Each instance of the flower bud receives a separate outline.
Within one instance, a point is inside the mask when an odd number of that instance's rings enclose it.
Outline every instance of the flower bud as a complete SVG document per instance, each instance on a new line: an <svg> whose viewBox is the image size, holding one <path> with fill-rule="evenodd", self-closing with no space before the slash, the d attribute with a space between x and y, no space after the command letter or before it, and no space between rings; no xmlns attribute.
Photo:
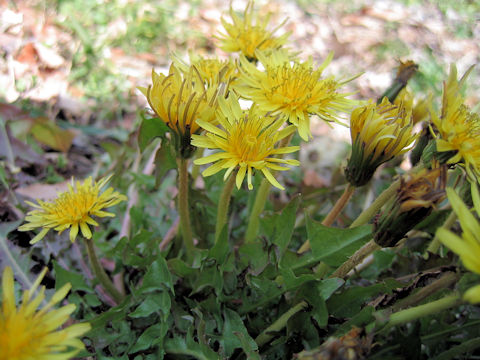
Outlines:
<svg viewBox="0 0 480 360"><path fill-rule="evenodd" d="M398 105L392 104L385 97L382 102L377 105L371 100L367 105L354 109L351 116L351 125L352 153L345 170L345 174L348 181L355 186L361 186L366 184L372 177L378 166L391 159L395 156L404 153L410 149L418 135L413 134L413 123L411 117L411 109L406 106L404 102L400 102Z"/></svg>
<svg viewBox="0 0 480 360"><path fill-rule="evenodd" d="M180 71L172 64L168 75L160 74L152 71L152 84L147 88L138 87L139 89L147 98L149 105L158 117L170 128L172 136L172 141L178 156L182 158L189 158L193 153L195 148L191 143L191 135L196 133L201 130L196 120L200 120L210 122L214 121L217 102L217 98L223 90L218 86L206 86L203 78L195 67L191 66L188 72L184 74Z"/></svg>

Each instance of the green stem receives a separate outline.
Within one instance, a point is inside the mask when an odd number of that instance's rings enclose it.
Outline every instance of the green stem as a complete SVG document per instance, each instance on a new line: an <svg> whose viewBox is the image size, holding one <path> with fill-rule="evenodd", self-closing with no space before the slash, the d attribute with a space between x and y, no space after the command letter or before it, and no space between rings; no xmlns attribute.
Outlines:
<svg viewBox="0 0 480 360"><path fill-rule="evenodd" d="M458 279L458 275L454 272L446 272L439 278L430 284L422 288L413 294L397 302L397 303L391 307L394 312L406 308L410 307L419 303L431 295L454 284Z"/></svg>
<svg viewBox="0 0 480 360"><path fill-rule="evenodd" d="M260 222L260 215L264 210L267 199L270 192L271 186L270 182L264 178L261 183L260 187L258 191L249 217L245 238L245 243L251 242L255 239L258 233ZM279 148L287 146L290 142L294 134L294 132L288 136L282 139L279 144Z"/></svg>
<svg viewBox="0 0 480 360"><path fill-rule="evenodd" d="M462 358L467 358L466 354L480 347L480 338L475 338L473 339L467 340L456 346L451 348L446 351L442 353L434 359L439 360L446 360Z"/></svg>
<svg viewBox="0 0 480 360"><path fill-rule="evenodd" d="M399 325L407 323L422 317L439 313L439 312L458 305L462 303L461 297L458 293L454 293L443 298L435 301L424 304L411 308L399 311L390 315L390 319L381 330L385 330L397 325Z"/></svg>
<svg viewBox="0 0 480 360"><path fill-rule="evenodd" d="M258 232L260 221L260 215L264 209L266 201L268 197L271 187L271 185L267 179L263 179L256 195L253 207L252 208L248 222L245 238L245 243L252 242L256 237Z"/></svg>
<svg viewBox="0 0 480 360"><path fill-rule="evenodd" d="M105 289L113 298L117 303L121 303L123 299L123 296L114 285L110 279L101 265L95 251L94 246L92 239L85 239L86 246L89 259L94 273L100 283Z"/></svg>
<svg viewBox="0 0 480 360"><path fill-rule="evenodd" d="M323 279L330 269L330 267L326 264L324 262L320 262L320 263L314 270L314 272L317 278L319 279Z"/></svg>
<svg viewBox="0 0 480 360"><path fill-rule="evenodd" d="M298 312L304 309L308 305L306 301L302 301L290 309L279 318L271 325L260 334L255 340L258 346L262 346L270 341L274 336L272 333L274 334L279 331L286 326L289 319Z"/></svg>
<svg viewBox="0 0 480 360"><path fill-rule="evenodd" d="M188 159L181 158L177 158L178 172L178 209L180 220L180 229L182 236L185 248L186 248L187 258L192 259L194 250L193 235L191 225L189 208L188 191L189 193L188 182Z"/></svg>
<svg viewBox="0 0 480 360"><path fill-rule="evenodd" d="M434 239L432 240L427 249L426 257L427 255L429 253L435 254L437 253L439 249L441 244L438 237L435 235ZM453 225L457 219L457 217L456 213L452 211L445 221L442 227L446 229L450 229Z"/></svg>
<svg viewBox="0 0 480 360"><path fill-rule="evenodd" d="M362 212L350 226L350 228L363 225L367 223L372 217L376 215L383 205L391 198L395 195L397 191L400 186L400 180L398 179L391 184L388 188L381 193L369 207Z"/></svg>
<svg viewBox="0 0 480 360"><path fill-rule="evenodd" d="M424 341L428 341L434 339L443 337L448 334L449 335L456 332L465 331L470 328L472 327L477 329L479 324L480 326L480 320L476 320L468 323L464 324L460 327L447 328L447 329L435 332L436 333L430 333L427 335L421 337L422 342Z"/></svg>
<svg viewBox="0 0 480 360"><path fill-rule="evenodd" d="M199 175L200 171L200 165L193 164L192 171L191 175L194 183L195 183L195 181ZM197 159L202 157L204 153L205 148L197 148L196 152L195 153L195 158Z"/></svg>
<svg viewBox="0 0 480 360"><path fill-rule="evenodd" d="M355 190L355 187L349 183L341 196L337 201L328 214L321 223L325 226L330 226L336 219L341 212L347 204L351 198ZM302 254L310 249L310 244L308 238L297 252L300 254Z"/></svg>
<svg viewBox="0 0 480 360"><path fill-rule="evenodd" d="M331 210L322 222L322 224L326 226L330 226L336 219L340 213L344 208L347 204L351 198L355 190L355 187L349 183L348 183L342 195L337 201Z"/></svg>
<svg viewBox="0 0 480 360"><path fill-rule="evenodd" d="M367 256L371 254L375 251L381 248L380 246L375 243L373 239L366 244L358 250L336 270L330 276L330 278L345 278L349 272L353 269L364 260Z"/></svg>
<svg viewBox="0 0 480 360"><path fill-rule="evenodd" d="M235 177L233 173L232 173L225 184L220 197L218 205L216 226L215 237L215 243L217 242L220 236L221 232L223 228L227 222L229 206L230 201L232 193L235 183Z"/></svg>

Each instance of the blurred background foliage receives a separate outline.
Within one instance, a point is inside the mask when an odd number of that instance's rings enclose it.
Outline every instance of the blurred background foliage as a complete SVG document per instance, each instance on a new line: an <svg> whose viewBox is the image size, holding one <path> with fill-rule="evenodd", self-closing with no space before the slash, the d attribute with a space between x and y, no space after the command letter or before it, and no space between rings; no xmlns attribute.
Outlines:
<svg viewBox="0 0 480 360"><path fill-rule="evenodd" d="M223 55L212 36L220 30L220 17L228 11L228 2L218 0L188 1L77 0L15 1L0 0L0 161L0 220L9 226L0 225L0 264L3 268L5 249L29 272L37 272L46 264L55 270L58 279L46 278L47 287L61 286L68 279L75 286L69 301L79 303L78 317L91 318L109 308L97 299L91 286L83 283L91 281L79 248L52 236L43 246L29 246L29 235L14 230L24 215L23 199L41 196L45 199L53 198L58 190L64 189L71 176L82 177L107 173L117 174L112 186L137 201L130 209L125 203L114 210L118 214L129 213L131 239L123 238L122 215L94 234L100 251L112 260L105 263L109 272L122 265L129 267L125 275L138 302L128 308L111 310L94 321L105 342L99 345L122 354L126 343L133 352L152 346L148 334L135 344L146 324L137 319L127 323L122 317L147 297L136 285L152 263L165 264L157 242L175 228L176 173L154 174L152 163L173 161L165 153L163 158L149 158L155 151L156 143L149 145L141 157L136 142L138 125L144 117L145 99L135 87L149 84L152 68L166 73L173 52L185 57L189 49L204 55ZM305 58L311 55L319 64L331 50L336 55L326 72L345 78L358 73L364 74L348 85L358 99L376 98L389 86L399 60L413 59L419 66L419 71L408 85L419 98L432 92L437 107L450 62L456 63L461 75L470 65L480 62L480 5L479 1L363 0L346 1L280 0L276 1L256 0L256 8L275 13L271 21L276 24L289 17L284 31L292 31L291 46ZM313 220L319 220L343 190L343 167L349 148L348 129L331 129L313 120L314 141L302 145L301 168L291 170L284 180L289 191L274 194L261 228L263 237L271 238L281 215L272 212L283 208L299 191L303 195L301 208L313 214ZM365 300L380 291L392 291L398 284L370 285L381 273L385 276L410 274L415 264L424 269L444 265L452 259L434 258L425 263L422 249L410 251L406 246L398 255L388 251L376 253L373 266L367 269L358 282L367 289L359 300ZM220 174L206 179L191 194L195 228L211 230L222 181ZM403 171L400 167L387 167L350 203L339 221L346 223L387 186L391 176ZM240 237L243 231L240 219L245 219L254 198L246 189L240 189L233 205L232 237ZM468 80L467 103L477 112L480 96L480 71L475 68ZM203 288L218 287L218 269L207 263L205 275L191 286L203 296ZM241 250L252 258L253 266L261 270L277 255L248 246ZM449 347L444 342L436 343L448 329L442 323L432 330L424 322L422 332L433 350L436 346ZM398 337L406 344L418 338L418 328L403 329L390 337L392 350L399 351ZM305 224L312 219L299 215L291 243L297 246L307 237ZM264 310L257 331L288 307L282 302L276 311ZM331 301L334 316L340 320L351 315L334 296ZM175 320L186 334L193 326L193 319L180 315ZM221 314L235 331L244 332L233 314ZM168 264L177 273L190 271L180 260ZM246 278L227 277L228 291ZM232 1L232 6L239 11L245 7L246 1ZM207 308L214 302L216 296L210 295L201 305ZM266 276L265 282L271 285L272 298L278 295L273 282ZM452 332L460 331L465 337L477 335L455 326ZM166 289L158 288L158 301L165 301ZM129 337L122 327L131 326L136 333ZM111 322L110 335L101 326ZM211 319L207 319L207 331L213 332ZM199 318L208 310L198 307ZM165 287L171 286L172 279L164 279ZM319 336L311 325L307 332ZM282 348L281 338L275 346ZM186 315L177 307L176 313Z"/></svg>

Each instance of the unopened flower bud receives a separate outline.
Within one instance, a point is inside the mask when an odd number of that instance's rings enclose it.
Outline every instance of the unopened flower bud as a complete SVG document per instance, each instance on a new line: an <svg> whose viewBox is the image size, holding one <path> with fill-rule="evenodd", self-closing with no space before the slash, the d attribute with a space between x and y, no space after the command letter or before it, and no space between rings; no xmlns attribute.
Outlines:
<svg viewBox="0 0 480 360"><path fill-rule="evenodd" d="M366 184L372 177L378 166L397 155L402 154L409 150L417 137L413 132L413 123L411 117L411 109L407 107L401 101L398 105L392 104L385 97L382 102L378 105L371 101L366 105L353 110L351 117L352 154L348 162L345 172L347 180L354 186L361 186Z"/></svg>

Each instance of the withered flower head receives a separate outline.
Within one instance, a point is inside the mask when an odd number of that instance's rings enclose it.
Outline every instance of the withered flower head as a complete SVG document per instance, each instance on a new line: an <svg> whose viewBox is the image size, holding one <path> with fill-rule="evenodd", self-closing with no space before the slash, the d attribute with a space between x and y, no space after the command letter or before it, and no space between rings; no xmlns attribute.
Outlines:
<svg viewBox="0 0 480 360"><path fill-rule="evenodd" d="M303 360L317 360L340 359L350 359L348 360L365 359L372 347L373 335L371 334L367 334L364 329L354 327L346 334L338 338L332 337L328 338L321 346L311 350L305 350L295 355L294 359Z"/></svg>
<svg viewBox="0 0 480 360"><path fill-rule="evenodd" d="M396 195L386 204L386 209L375 223L374 239L377 244L383 247L393 247L412 229L429 215L436 206L438 204L445 199L446 173L446 168L443 166L430 170L424 169L415 174L409 175L405 178L401 178L401 183Z"/></svg>

